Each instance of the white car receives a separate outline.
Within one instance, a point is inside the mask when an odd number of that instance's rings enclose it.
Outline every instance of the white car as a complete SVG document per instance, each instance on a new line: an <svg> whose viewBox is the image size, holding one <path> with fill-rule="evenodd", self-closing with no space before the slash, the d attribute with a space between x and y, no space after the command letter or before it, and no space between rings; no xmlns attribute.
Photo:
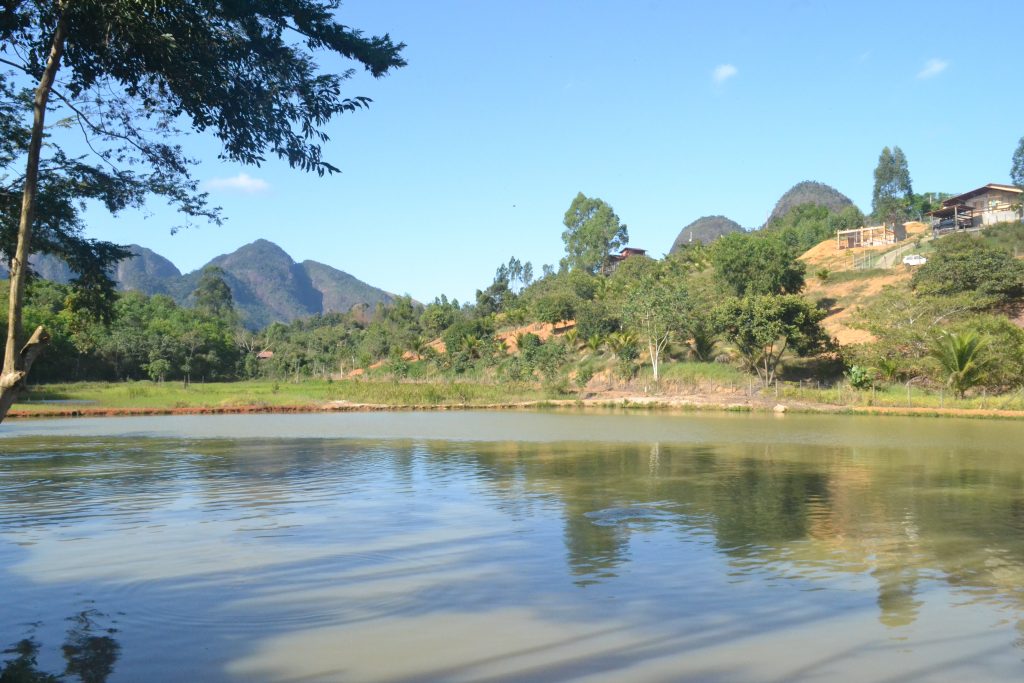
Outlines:
<svg viewBox="0 0 1024 683"><path fill-rule="evenodd" d="M911 255L904 256L902 261L904 265L911 266L918 266L923 265L927 262L926 258L920 255L916 254L909 254Z"/></svg>

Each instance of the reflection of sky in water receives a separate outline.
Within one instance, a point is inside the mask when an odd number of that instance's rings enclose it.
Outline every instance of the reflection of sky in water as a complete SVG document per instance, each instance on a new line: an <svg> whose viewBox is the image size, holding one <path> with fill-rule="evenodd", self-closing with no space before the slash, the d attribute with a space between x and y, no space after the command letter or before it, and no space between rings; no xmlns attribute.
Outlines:
<svg viewBox="0 0 1024 683"><path fill-rule="evenodd" d="M0 646L31 635L40 643L39 669L60 673L70 617L91 611L116 624L114 680L479 680L493 678L544 680L1019 680L1024 671L1019 626L1024 596L1024 471L1012 443L1014 423L831 419L537 415L464 413L435 425L421 415L389 415L400 440L320 438L243 439L241 433L265 430L267 416L193 419L190 440L168 438L164 419L108 422L132 437L102 437L91 420L78 436L57 436L46 423L22 423L0 438L0 525ZM596 438L608 432L637 438L641 432L678 435L655 444ZM494 427L530 436L529 442L479 441ZM328 415L333 436L355 427ZM442 433L458 441L426 440L418 432ZM855 434L854 447L836 445L844 433Z"/></svg>

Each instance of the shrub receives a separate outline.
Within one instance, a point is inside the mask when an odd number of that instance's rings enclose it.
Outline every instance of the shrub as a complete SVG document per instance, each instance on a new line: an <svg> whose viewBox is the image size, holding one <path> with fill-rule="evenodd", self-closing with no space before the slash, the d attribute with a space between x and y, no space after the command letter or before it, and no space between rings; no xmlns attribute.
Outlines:
<svg viewBox="0 0 1024 683"><path fill-rule="evenodd" d="M868 368L858 365L852 365L846 373L850 385L855 388L861 390L865 390L871 388L874 384L872 376Z"/></svg>

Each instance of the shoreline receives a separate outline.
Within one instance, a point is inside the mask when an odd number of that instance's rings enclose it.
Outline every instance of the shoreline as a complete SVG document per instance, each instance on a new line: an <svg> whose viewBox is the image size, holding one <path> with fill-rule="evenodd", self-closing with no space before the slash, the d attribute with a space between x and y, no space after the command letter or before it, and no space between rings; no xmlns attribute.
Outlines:
<svg viewBox="0 0 1024 683"><path fill-rule="evenodd" d="M148 407L133 408L84 406L35 409L12 409L6 419L22 420L67 418L193 415L304 414L331 412L424 412L534 410L538 409L583 410L595 409L652 412L690 412L787 414L835 414L917 417L957 417L977 419L1024 419L1024 410L1008 410L981 408L948 408L840 405L806 402L708 400L702 397L657 397L642 395L624 395L575 399L544 399L500 403L412 404L387 404L359 403L342 400L313 403L271 405L261 404L222 406Z"/></svg>

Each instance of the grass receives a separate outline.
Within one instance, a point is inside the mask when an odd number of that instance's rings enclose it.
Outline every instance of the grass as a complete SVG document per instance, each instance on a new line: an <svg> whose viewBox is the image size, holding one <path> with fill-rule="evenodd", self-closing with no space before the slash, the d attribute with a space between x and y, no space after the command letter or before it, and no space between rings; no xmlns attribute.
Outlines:
<svg viewBox="0 0 1024 683"><path fill-rule="evenodd" d="M526 402L542 407L550 399L576 398L577 392L559 393L533 383L503 382L468 379L457 381L396 381L389 379L366 379L333 381L311 379L297 382L264 380L224 383L194 384L139 382L54 384L36 386L15 405L15 411L46 412L65 407L107 410L134 409L170 410L177 409L224 409L253 407L316 408L330 401L402 407L503 405ZM815 405L854 410L872 407L937 411L952 409L1024 411L1024 388L1001 395L988 395L981 391L957 400L948 392L911 385L909 397L905 384L886 385L858 391L845 382L823 387L812 381L779 383L777 396L775 387L763 388L757 379L729 364L717 363L676 362L663 365L660 383L653 384L650 367L645 365L632 380L617 382L614 390L669 399L675 396L700 395L709 400L708 407L719 404L723 409L747 398L763 405L803 403L811 410ZM69 401L72 405L55 405L49 401ZM654 404L644 403L643 408L658 408Z"/></svg>
<svg viewBox="0 0 1024 683"><path fill-rule="evenodd" d="M192 384L186 387L179 383L155 383L147 381L116 383L97 382L42 385L34 387L15 404L15 409L30 411L48 411L56 406L49 401L68 401L82 407L112 409L227 408L249 406L316 406L332 401L400 406L437 405L482 405L537 400L550 397L549 393L526 384L508 383L499 385L476 382L398 382L387 380L350 380L340 381L308 380L297 382L255 380L241 382Z"/></svg>
<svg viewBox="0 0 1024 683"><path fill-rule="evenodd" d="M938 391L911 385L909 393L906 384L897 384L878 386L873 389L857 390L844 383L827 388L814 388L788 384L780 386L780 398L846 407L871 407L927 409L1001 410L1024 411L1024 390L997 395L989 395L985 392L975 393L962 399L956 399L950 392L942 390Z"/></svg>
<svg viewBox="0 0 1024 683"><path fill-rule="evenodd" d="M865 280L893 274L891 269L875 268L869 268L867 269L858 269L830 272L825 282L827 284L835 284L852 281Z"/></svg>

